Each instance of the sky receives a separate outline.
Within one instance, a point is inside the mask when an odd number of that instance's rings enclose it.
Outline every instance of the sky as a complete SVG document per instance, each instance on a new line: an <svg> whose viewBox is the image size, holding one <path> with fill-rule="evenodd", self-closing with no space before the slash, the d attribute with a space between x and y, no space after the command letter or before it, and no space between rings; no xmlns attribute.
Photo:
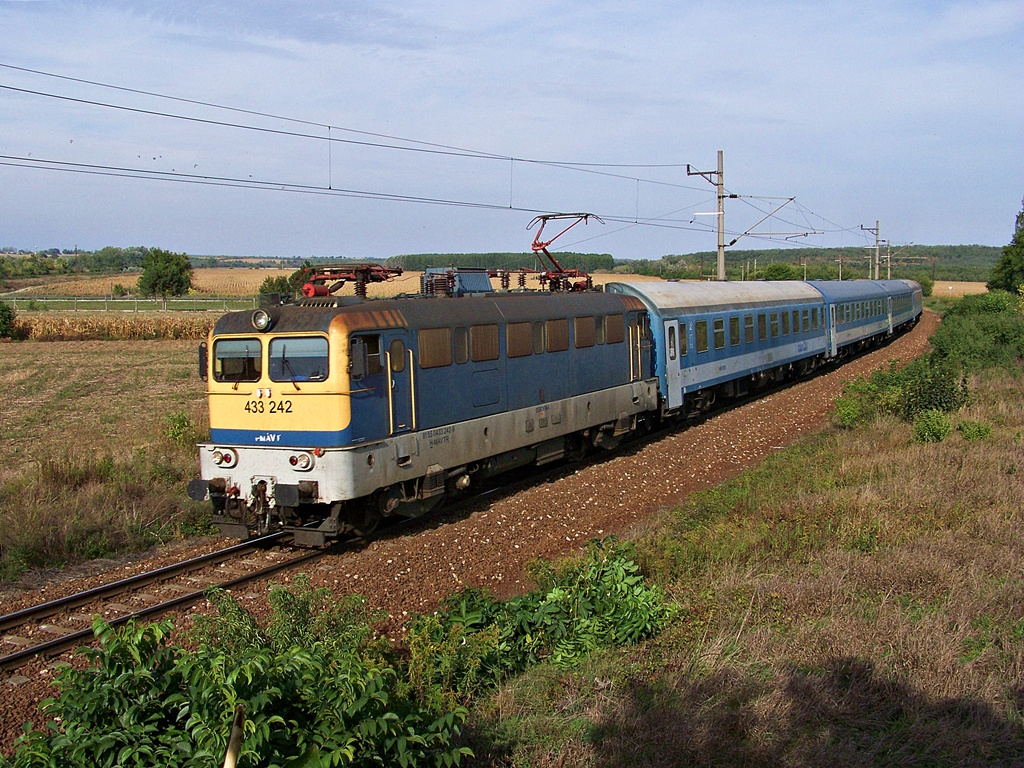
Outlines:
<svg viewBox="0 0 1024 768"><path fill-rule="evenodd" d="M584 211L599 216L562 234L551 248L643 259L716 249L716 187L717 171L717 152L724 154L725 237L736 248L874 245L875 234L892 244L1007 244L1024 197L1024 2L1020 0L936 1L648 0L642 3L527 0L504 2L257 0L185 3L168 0L0 0L0 245L28 249L146 245L196 255L387 258L396 254L527 251L538 230L535 215ZM546 241L571 222L552 221L543 232Z"/></svg>

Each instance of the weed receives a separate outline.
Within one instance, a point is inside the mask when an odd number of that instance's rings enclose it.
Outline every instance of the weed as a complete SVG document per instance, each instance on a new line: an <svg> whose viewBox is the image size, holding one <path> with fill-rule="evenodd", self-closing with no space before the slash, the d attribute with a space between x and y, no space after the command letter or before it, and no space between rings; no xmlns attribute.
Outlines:
<svg viewBox="0 0 1024 768"><path fill-rule="evenodd" d="M958 421L956 428L967 442L973 442L990 437L992 433L992 426L985 422L962 419Z"/></svg>
<svg viewBox="0 0 1024 768"><path fill-rule="evenodd" d="M924 443L935 443L942 442L953 430L952 421L948 415L941 410L933 409L922 412L915 420L913 424L913 434L915 442Z"/></svg>

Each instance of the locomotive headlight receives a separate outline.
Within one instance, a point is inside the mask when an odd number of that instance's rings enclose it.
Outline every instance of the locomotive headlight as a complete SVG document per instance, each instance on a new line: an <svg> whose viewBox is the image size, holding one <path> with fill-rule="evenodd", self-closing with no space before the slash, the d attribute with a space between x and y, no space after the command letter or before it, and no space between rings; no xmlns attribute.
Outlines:
<svg viewBox="0 0 1024 768"><path fill-rule="evenodd" d="M274 320L273 315L265 309L260 308L254 311L251 317L251 322L254 328L259 331L267 331L272 327Z"/></svg>
<svg viewBox="0 0 1024 768"><path fill-rule="evenodd" d="M298 471L308 471L312 469L314 465L314 458L312 454L305 452L300 452L289 457L289 464Z"/></svg>
<svg viewBox="0 0 1024 768"><path fill-rule="evenodd" d="M237 453L230 449L215 449L212 455L212 459L215 465L219 467L228 468L234 467L238 459Z"/></svg>

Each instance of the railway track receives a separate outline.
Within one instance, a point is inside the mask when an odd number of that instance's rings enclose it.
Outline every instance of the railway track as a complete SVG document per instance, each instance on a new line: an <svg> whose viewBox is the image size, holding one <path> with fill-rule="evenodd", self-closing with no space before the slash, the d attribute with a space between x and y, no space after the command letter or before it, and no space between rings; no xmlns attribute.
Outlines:
<svg viewBox="0 0 1024 768"><path fill-rule="evenodd" d="M8 672L19 668L37 656L50 657L78 647L92 639L92 617L98 613L117 613L107 622L112 626L120 626L132 620L145 620L200 602L210 587L229 589L263 578L322 556L327 550L302 550L295 556L285 556L256 570L244 571L218 567L230 560L263 550L276 543L287 543L285 534L273 534L197 557L8 614L0 617L0 631L3 640L0 653L13 646L18 649L0 656L0 670ZM174 581L212 567L228 578L193 578L191 587ZM160 583L162 590L174 594L163 598L139 591ZM149 603L138 607L126 605L129 601ZM75 622L88 624L82 630L70 625ZM86 612L79 610L97 605L102 609ZM64 619L50 624L44 621L58 616ZM109 601L131 595L122 602L114 603Z"/></svg>

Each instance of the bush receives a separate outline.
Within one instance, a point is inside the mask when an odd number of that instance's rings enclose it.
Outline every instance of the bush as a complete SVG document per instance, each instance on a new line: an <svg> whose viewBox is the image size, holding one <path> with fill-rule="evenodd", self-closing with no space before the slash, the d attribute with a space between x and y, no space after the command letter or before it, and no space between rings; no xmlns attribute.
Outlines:
<svg viewBox="0 0 1024 768"><path fill-rule="evenodd" d="M46 729L21 736L12 759L0 763L11 767L125 765L193 766L221 764L235 707L244 703L247 717L238 765L458 765L470 750L451 746L467 713L461 708L437 716L408 698L394 668L381 663L370 622L375 616L356 600L337 604L324 590L312 590L304 579L291 590L277 586L271 591L273 618L266 629L225 593L211 594L219 613L201 622L193 637L198 646L191 651L168 645L171 621L113 629L98 619L94 627L101 647L81 650L89 664L84 668L65 667L56 676L61 695L44 703L44 712L52 721ZM316 638L308 634L309 626L317 628Z"/></svg>
<svg viewBox="0 0 1024 768"><path fill-rule="evenodd" d="M966 441L973 442L989 437L992 432L992 427L988 423L970 420L960 420L957 425L957 429Z"/></svg>
<svg viewBox="0 0 1024 768"><path fill-rule="evenodd" d="M940 410L933 409L922 412L915 420L913 424L913 437L916 442L925 443L933 443L942 442L952 431L952 420L947 414Z"/></svg>
<svg viewBox="0 0 1024 768"><path fill-rule="evenodd" d="M12 306L4 302L0 301L0 338L9 338L13 336L15 328L16 313Z"/></svg>

